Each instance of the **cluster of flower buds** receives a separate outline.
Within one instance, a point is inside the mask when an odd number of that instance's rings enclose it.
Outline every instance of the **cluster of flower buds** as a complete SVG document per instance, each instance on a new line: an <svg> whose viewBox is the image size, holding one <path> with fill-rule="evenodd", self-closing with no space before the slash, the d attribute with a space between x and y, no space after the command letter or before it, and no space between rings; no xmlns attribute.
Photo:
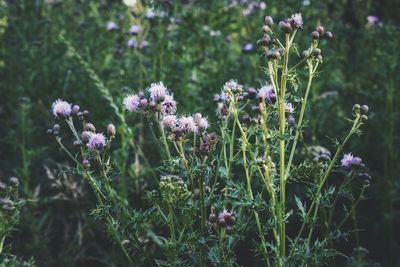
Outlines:
<svg viewBox="0 0 400 267"><path fill-rule="evenodd" d="M138 94L131 94L126 96L123 101L123 105L127 111L132 112L139 110L156 112L162 114L163 116L172 115L176 113L176 102L173 96L162 82L152 83L150 87L146 91L146 93L141 92Z"/></svg>
<svg viewBox="0 0 400 267"><path fill-rule="evenodd" d="M230 108L232 105L236 105L236 104L244 99L244 93L243 86L233 80L229 80L229 81L225 83L222 89L220 94L216 94L213 99L218 102L217 111L216 109L217 114L220 119L225 119L229 116L230 112Z"/></svg>
<svg viewBox="0 0 400 267"><path fill-rule="evenodd" d="M201 135L200 141L197 148L196 149L196 155L200 157L206 157L208 156L214 151L219 140L219 139L216 133L214 132L210 133L205 133L202 137Z"/></svg>
<svg viewBox="0 0 400 267"><path fill-rule="evenodd" d="M10 177L8 181L8 184L5 183L0 181L0 191L1 195L0 200L0 204L3 210L7 212L12 211L14 208L15 203L10 198L14 195L16 194L18 186L19 186L19 182L18 178L14 177ZM0 214L1 216L1 211Z"/></svg>
<svg viewBox="0 0 400 267"><path fill-rule="evenodd" d="M178 118L176 115L167 115L162 118L162 124L165 130L169 133L173 140L178 141L182 140L187 134L191 133L203 135L208 127L209 127L209 123L207 118L202 116L203 115L199 113L194 114L196 115L190 116L182 116Z"/></svg>
<svg viewBox="0 0 400 267"><path fill-rule="evenodd" d="M234 226L236 219L235 220L235 215L231 212L225 209L223 211L218 214L218 217L216 214L214 210L212 210L209 216L209 222L213 224L217 224L219 227L223 228L228 235L230 235L234 233Z"/></svg>
<svg viewBox="0 0 400 267"><path fill-rule="evenodd" d="M369 107L367 105L363 105L355 104L353 107L353 111L356 116L360 115L360 117L361 121L366 122L368 120L368 116L367 115L369 111Z"/></svg>
<svg viewBox="0 0 400 267"><path fill-rule="evenodd" d="M171 208L175 208L179 207L185 203L191 194L187 188L186 184L184 182L181 177L174 175L163 175L160 180L160 190L163 202L167 204Z"/></svg>
<svg viewBox="0 0 400 267"><path fill-rule="evenodd" d="M329 40L333 38L333 36L332 32L328 31L325 31L324 27L322 26L318 26L311 34L312 39L317 40L324 38Z"/></svg>
<svg viewBox="0 0 400 267"><path fill-rule="evenodd" d="M291 17L279 22L279 28L284 32L287 34L289 34L294 31L293 30L302 28L303 24L302 14L298 13L297 14L293 14Z"/></svg>
<svg viewBox="0 0 400 267"><path fill-rule="evenodd" d="M331 157L331 152L327 149L321 146L311 146L307 148L308 153L312 156L314 161L317 162L325 162L330 161Z"/></svg>
<svg viewBox="0 0 400 267"><path fill-rule="evenodd" d="M91 123L86 121L89 115L89 111L85 110L81 113L79 105L72 105L69 103L58 98L52 105L52 112L54 116L58 119L65 119L70 129L74 135L75 139L73 143L76 146L81 146L83 145L91 151L96 152L102 152L115 136L116 134L116 129L114 124L110 123L107 127L107 132L108 138L102 133L97 133L96 127ZM58 136L61 130L60 124L56 123L51 128L47 129L47 133L51 135ZM83 123L83 127L82 131L78 131L75 127L73 121L74 117L75 115L77 119ZM90 162L87 158L82 161L82 165L85 169L90 167Z"/></svg>
<svg viewBox="0 0 400 267"><path fill-rule="evenodd" d="M308 58L313 58L319 61L322 61L322 52L320 48L311 49L311 48L304 51L303 52L303 57Z"/></svg>

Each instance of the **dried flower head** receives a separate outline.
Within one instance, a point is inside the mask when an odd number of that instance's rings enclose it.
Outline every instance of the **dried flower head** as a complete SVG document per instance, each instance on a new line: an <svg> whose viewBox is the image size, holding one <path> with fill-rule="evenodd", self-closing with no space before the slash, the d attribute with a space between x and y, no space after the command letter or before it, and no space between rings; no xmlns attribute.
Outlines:
<svg viewBox="0 0 400 267"><path fill-rule="evenodd" d="M106 145L106 141L105 136L101 133L93 133L90 137L87 145L89 149L96 151L100 151L104 149Z"/></svg>
<svg viewBox="0 0 400 267"><path fill-rule="evenodd" d="M71 103L70 105L68 102L62 100L62 99L58 99L52 103L52 111L53 115L57 118L65 118L69 117L72 111Z"/></svg>
<svg viewBox="0 0 400 267"><path fill-rule="evenodd" d="M128 95L124 98L123 102L125 109L129 111L130 112L136 111L139 107L140 104L140 100L139 96L135 94L130 94L132 95Z"/></svg>

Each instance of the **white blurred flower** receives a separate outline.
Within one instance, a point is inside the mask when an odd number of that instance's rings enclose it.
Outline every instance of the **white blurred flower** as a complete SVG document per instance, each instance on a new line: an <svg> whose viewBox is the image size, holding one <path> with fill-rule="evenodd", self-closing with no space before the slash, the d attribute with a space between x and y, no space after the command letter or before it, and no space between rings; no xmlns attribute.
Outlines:
<svg viewBox="0 0 400 267"><path fill-rule="evenodd" d="M136 6L137 2L137 0L123 0L123 3L128 6L131 7L132 7Z"/></svg>

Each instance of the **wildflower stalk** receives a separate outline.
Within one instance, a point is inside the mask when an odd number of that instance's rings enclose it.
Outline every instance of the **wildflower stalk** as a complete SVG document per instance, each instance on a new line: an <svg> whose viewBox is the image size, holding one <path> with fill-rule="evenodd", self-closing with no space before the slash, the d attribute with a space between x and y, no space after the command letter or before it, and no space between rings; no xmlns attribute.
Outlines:
<svg viewBox="0 0 400 267"><path fill-rule="evenodd" d="M202 175L201 173L199 176L199 183L200 197L201 221L201 234L202 238L205 238L206 219L205 200L204 178L204 177L203 173ZM204 251L203 247L201 247L200 252L200 266L204 266ZM205 166L206 158L205 158L202 163L202 169L206 167Z"/></svg>
<svg viewBox="0 0 400 267"><path fill-rule="evenodd" d="M289 176L290 174L290 170L294 155L296 150L297 144L300 134L301 129L303 125L303 120L309 94L313 79L314 76L319 63L316 63L315 68L313 65L311 61L309 59L308 63L309 71L309 77L307 85L306 90L302 104L298 121L296 128L295 136L294 139L286 169L285 181Z"/></svg>
<svg viewBox="0 0 400 267"><path fill-rule="evenodd" d="M320 180L316 194L316 196L313 200L307 213L305 217L298 233L293 243L291 251L289 257L293 255L296 246L300 238L311 215L314 209L313 219L315 219L317 215L320 203L320 195L323 188L339 156L342 152L345 146L351 138L357 131L360 125L359 121L361 116L357 116L353 123L352 127L344 140L340 145L337 150L326 171L322 179ZM311 226L309 236L313 231Z"/></svg>
<svg viewBox="0 0 400 267"><path fill-rule="evenodd" d="M244 131L239 120L237 108L235 108L233 113L234 115L235 125L236 123L240 131L242 138L242 152L243 162L245 173L248 193L249 193L251 200L254 200L254 198L251 185L251 179L247 158L247 145L249 144L246 133ZM270 262L268 257L268 253L266 243L261 225L259 215L257 211L253 209L253 211L255 218L257 227L261 241L261 242L263 249L263 254L267 263L267 266L270 266Z"/></svg>
<svg viewBox="0 0 400 267"><path fill-rule="evenodd" d="M285 112L285 98L286 90L288 75L289 75L288 70L289 50L290 52L291 42L290 35L286 33L286 46L284 52L284 65L281 80L280 97L278 97L279 112L279 116L280 148L279 152L280 156L280 220L280 259L280 265L282 265L281 261L285 258L286 252L286 229L285 214L286 206L285 202L286 200L285 177L285 129L286 125Z"/></svg>
<svg viewBox="0 0 400 267"><path fill-rule="evenodd" d="M363 186L359 195L357 199L354 203L350 209L347 213L345 217L340 223L338 227L339 228L341 228L345 222L346 222L350 215L352 215L355 209L361 200L367 187L368 186L364 185Z"/></svg>
<svg viewBox="0 0 400 267"><path fill-rule="evenodd" d="M273 232L277 243L279 244L280 241L276 227L277 218L277 214L276 209L277 199L275 189L273 186L273 180L272 176L273 176L271 167L271 163L269 159L270 157L270 147L268 143L269 132L267 125L267 114L265 100L260 104L260 108L261 118L260 122L263 132L263 141L265 148L264 159L266 163L264 165L263 163L266 180L264 178L268 192L270 193L272 205L271 206L271 211L274 218L274 223ZM261 177L265 177L264 176L260 170ZM279 253L276 249L278 259L279 257Z"/></svg>
<svg viewBox="0 0 400 267"><path fill-rule="evenodd" d="M161 123L158 119L157 122L157 123L159 127L160 132L162 137L162 141L164 146L164 148L168 161L171 161L172 159L166 136L163 125Z"/></svg>

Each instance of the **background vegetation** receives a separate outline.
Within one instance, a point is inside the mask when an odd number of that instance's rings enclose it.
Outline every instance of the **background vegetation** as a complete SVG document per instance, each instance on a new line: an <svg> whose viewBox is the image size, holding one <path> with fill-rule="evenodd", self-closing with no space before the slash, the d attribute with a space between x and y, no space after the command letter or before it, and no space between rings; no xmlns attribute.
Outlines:
<svg viewBox="0 0 400 267"><path fill-rule="evenodd" d="M5 246L10 252L25 260L33 258L38 266L112 266L121 256L113 247L104 231L89 214L94 207L94 198L84 181L68 173L63 173L58 163L66 160L45 133L52 120L49 110L53 100L60 97L80 104L89 110L100 126L105 128L110 121L117 125L116 156L121 174L121 193L127 196L134 207L143 208L141 197L151 181L152 170L147 167L160 160L153 140L138 128L144 122L135 117L128 125L136 125L127 132L120 103L127 92L141 90L154 81L163 80L173 91L182 112L205 111L214 120L215 103L210 100L213 94L219 92L222 84L233 77L243 84L258 87L266 78L260 66L263 59L255 41L260 37L260 26L265 15L283 19L296 11L303 13L305 32L309 32L320 22L334 33L334 40L326 44L324 51L324 63L312 93L312 105L308 112L320 115L308 123L311 130L310 140L325 140L328 145L331 137L340 135L344 127L342 116L349 113L354 103L367 103L371 110L365 134L353 144L355 153L361 156L371 171L372 179L368 197L357 210L359 235L359 240L348 239L350 249L356 243L366 249L365 265L374 263L389 267L400 263L400 233L397 226L400 222L399 148L400 144L400 98L399 53L400 36L399 21L400 5L399 1L345 0L266 1L266 10L259 2L243 1L235 5L233 1L146 1L141 8L131 10L120 1L56 0L1 0L0 8L0 181L15 175L20 180L19 195L28 201L21 210L19 223L11 237L6 239ZM145 33L141 35L148 43L147 47L130 49L126 44L131 37L126 33L132 24L142 25ZM368 26L368 15L378 15L380 23ZM146 18L146 7L155 7L155 18ZM118 23L119 30L107 31L108 21ZM136 149L126 149L132 145Z"/></svg>

